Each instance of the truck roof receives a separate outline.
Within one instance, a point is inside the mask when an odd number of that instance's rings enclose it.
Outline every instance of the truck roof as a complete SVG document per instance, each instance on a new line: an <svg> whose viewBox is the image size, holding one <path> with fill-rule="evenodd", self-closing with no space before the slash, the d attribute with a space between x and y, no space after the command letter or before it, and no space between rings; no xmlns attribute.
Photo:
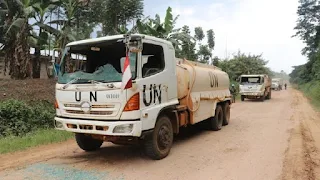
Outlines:
<svg viewBox="0 0 320 180"><path fill-rule="evenodd" d="M256 74L252 75L241 75L241 77L254 77L261 76L259 77L263 76L263 77L267 75L264 74Z"/></svg>
<svg viewBox="0 0 320 180"><path fill-rule="evenodd" d="M106 41L121 39L124 39L125 34L119 34L121 35L103 36L105 37L94 38L77 41L72 42L67 44L67 46L80 45L90 44L95 43ZM152 36L141 34L131 34L131 37L142 38L151 40L166 44L172 46L172 43L169 41L159 38Z"/></svg>

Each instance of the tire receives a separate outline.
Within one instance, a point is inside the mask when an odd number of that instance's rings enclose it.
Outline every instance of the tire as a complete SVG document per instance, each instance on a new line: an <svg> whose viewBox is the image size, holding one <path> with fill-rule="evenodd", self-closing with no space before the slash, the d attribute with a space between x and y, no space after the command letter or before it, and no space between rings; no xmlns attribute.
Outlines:
<svg viewBox="0 0 320 180"><path fill-rule="evenodd" d="M163 159L163 158L167 157L170 152L172 146L173 140L173 130L172 125L170 119L166 116L161 116L157 121L153 132L147 135L144 141L144 146L146 155L152 159L157 160Z"/></svg>
<svg viewBox="0 0 320 180"><path fill-rule="evenodd" d="M241 101L244 101L245 99L245 98L242 94L241 96Z"/></svg>
<svg viewBox="0 0 320 180"><path fill-rule="evenodd" d="M271 92L270 90L266 98L266 99L270 100L271 98Z"/></svg>
<svg viewBox="0 0 320 180"><path fill-rule="evenodd" d="M95 139L89 136L87 136L84 134L82 134L76 133L75 136L76 141L79 147L84 150L87 151L92 151L96 150L100 148L103 142L103 141Z"/></svg>
<svg viewBox="0 0 320 180"><path fill-rule="evenodd" d="M272 96L272 92L270 90L268 99L270 100Z"/></svg>
<svg viewBox="0 0 320 180"><path fill-rule="evenodd" d="M260 101L264 102L265 98L265 96L264 95L260 97Z"/></svg>
<svg viewBox="0 0 320 180"><path fill-rule="evenodd" d="M221 130L223 123L223 110L221 106L222 105L217 105L216 108L215 112L215 116L210 118L210 129L214 131L218 131Z"/></svg>
<svg viewBox="0 0 320 180"><path fill-rule="evenodd" d="M224 126L229 124L230 116L230 106L228 102L224 104L223 109L223 124Z"/></svg>

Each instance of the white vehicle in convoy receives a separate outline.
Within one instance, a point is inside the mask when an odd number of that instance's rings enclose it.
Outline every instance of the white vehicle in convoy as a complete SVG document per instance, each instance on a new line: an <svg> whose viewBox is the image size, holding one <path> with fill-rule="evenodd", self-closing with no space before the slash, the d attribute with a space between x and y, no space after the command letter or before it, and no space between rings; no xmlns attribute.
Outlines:
<svg viewBox="0 0 320 180"><path fill-rule="evenodd" d="M274 90L279 90L277 91L282 90L283 82L284 81L280 78L273 78L272 81L272 87L271 85L273 91Z"/></svg>
<svg viewBox="0 0 320 180"><path fill-rule="evenodd" d="M244 98L253 99L259 99L262 101L264 101L266 99L271 99L271 81L268 75L262 74L260 75L241 75L240 78L240 87L239 85L240 90L241 100L243 101L246 99Z"/></svg>
<svg viewBox="0 0 320 180"><path fill-rule="evenodd" d="M147 155L153 159L162 159L169 154L173 141L174 134L179 134L179 127L196 124L203 121L211 129L216 131L229 123L231 98L229 88L229 78L228 74L213 66L175 58L174 46L168 41L150 36L138 34L131 35L117 35L78 41L70 43L66 46L60 65L60 69L56 86L56 116L54 120L56 129L74 132L78 146L86 151L98 150L104 141L112 142L116 144L128 144L141 143L144 147ZM130 60L131 79L132 85L122 89L124 63L127 56Z"/></svg>

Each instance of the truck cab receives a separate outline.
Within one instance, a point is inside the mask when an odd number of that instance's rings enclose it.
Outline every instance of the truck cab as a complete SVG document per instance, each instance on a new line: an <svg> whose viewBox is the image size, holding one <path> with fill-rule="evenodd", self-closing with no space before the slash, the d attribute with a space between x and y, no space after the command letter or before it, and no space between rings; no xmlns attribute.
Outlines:
<svg viewBox="0 0 320 180"><path fill-rule="evenodd" d="M175 50L171 42L155 37L139 34L117 35L78 41L67 44L62 56L56 86L56 98L55 102L56 114L54 120L56 129L73 132L80 148L86 151L92 151L98 149L105 140L116 144L131 144L142 143L145 149L146 154L153 159L162 159L169 154L173 140L173 134L178 134L180 127L208 120L209 124L213 130L220 130L222 126L228 124L230 116L230 106L229 77L226 73L213 66L176 59ZM130 62L131 86L123 88L123 78L126 72L124 62Z"/></svg>
<svg viewBox="0 0 320 180"><path fill-rule="evenodd" d="M243 100L244 102L245 98L252 99L259 99L263 101L266 99L270 99L271 97L271 85L270 78L267 76L269 75L260 74L262 75L241 75L240 78L240 86L239 86L241 98L242 102Z"/></svg>

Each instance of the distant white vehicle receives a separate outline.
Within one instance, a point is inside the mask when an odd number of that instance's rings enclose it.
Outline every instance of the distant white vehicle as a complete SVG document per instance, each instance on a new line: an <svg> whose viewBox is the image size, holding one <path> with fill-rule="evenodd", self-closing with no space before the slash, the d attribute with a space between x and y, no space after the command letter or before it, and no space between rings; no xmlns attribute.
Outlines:
<svg viewBox="0 0 320 180"><path fill-rule="evenodd" d="M272 81L272 86L271 86L273 90L279 90L277 91L282 90L283 84L283 79L279 78L273 78Z"/></svg>
<svg viewBox="0 0 320 180"><path fill-rule="evenodd" d="M253 99L259 99L262 101L264 101L266 99L271 99L271 81L268 75L264 74L259 74L261 75L241 75L240 78L240 90L241 100L243 101L246 99L244 98Z"/></svg>

